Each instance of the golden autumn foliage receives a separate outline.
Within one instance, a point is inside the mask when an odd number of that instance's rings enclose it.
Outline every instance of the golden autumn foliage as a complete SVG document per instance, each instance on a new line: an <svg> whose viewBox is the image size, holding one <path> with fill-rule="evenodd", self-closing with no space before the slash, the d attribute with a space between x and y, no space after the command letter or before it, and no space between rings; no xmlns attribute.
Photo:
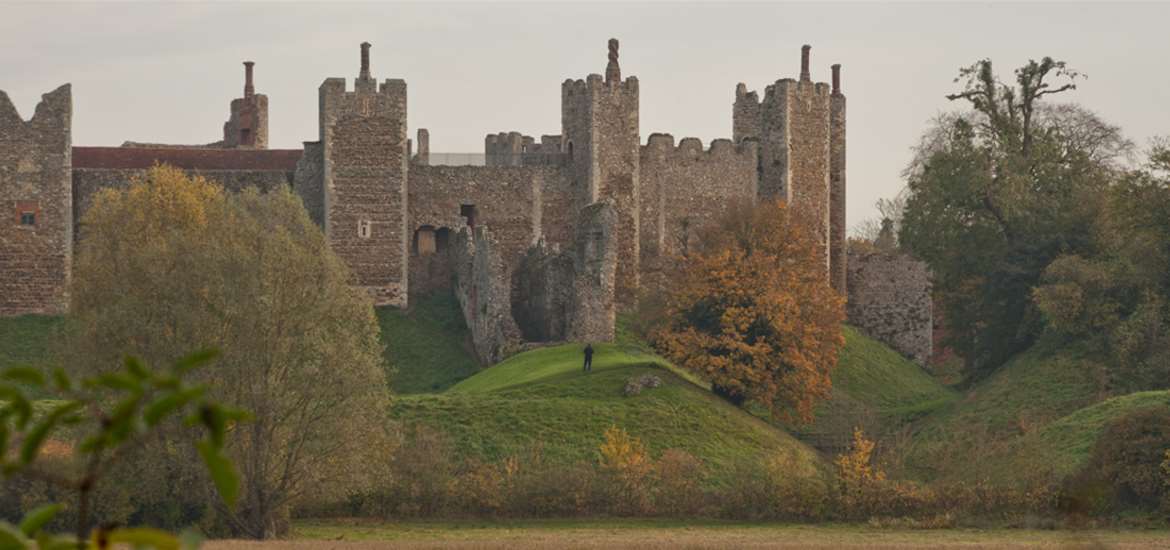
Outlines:
<svg viewBox="0 0 1170 550"><path fill-rule="evenodd" d="M844 342L840 326L844 319L843 300L829 285L823 251L814 234L801 219L791 214L782 202L764 202L757 205L733 205L724 217L703 235L697 248L681 260L679 272L667 294L663 324L650 335L655 347L671 361L710 380L717 392L738 404L754 400L780 418L809 420L816 402L829 396L831 388L830 372L837 364L838 353Z"/></svg>

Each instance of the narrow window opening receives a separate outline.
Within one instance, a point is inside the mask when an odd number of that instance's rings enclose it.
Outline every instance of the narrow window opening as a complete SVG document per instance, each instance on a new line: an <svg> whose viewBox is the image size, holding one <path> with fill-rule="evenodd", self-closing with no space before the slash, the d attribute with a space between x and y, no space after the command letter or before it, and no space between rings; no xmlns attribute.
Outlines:
<svg viewBox="0 0 1170 550"><path fill-rule="evenodd" d="M469 204L463 204L460 208L460 215L466 219L466 224L471 228L475 228L476 216L477 213L475 205Z"/></svg>
<svg viewBox="0 0 1170 550"><path fill-rule="evenodd" d="M358 226L358 236L363 239L371 237L372 230L371 226L371 222L368 220L360 220Z"/></svg>
<svg viewBox="0 0 1170 550"><path fill-rule="evenodd" d="M240 145L252 145L251 136L251 132L249 128L245 128L240 130Z"/></svg>
<svg viewBox="0 0 1170 550"><path fill-rule="evenodd" d="M36 213L31 211L26 211L20 213L20 224L26 226L36 226Z"/></svg>
<svg viewBox="0 0 1170 550"><path fill-rule="evenodd" d="M440 253L445 252L448 248L450 240L450 229L445 227L444 227L437 230L435 234L435 251Z"/></svg>

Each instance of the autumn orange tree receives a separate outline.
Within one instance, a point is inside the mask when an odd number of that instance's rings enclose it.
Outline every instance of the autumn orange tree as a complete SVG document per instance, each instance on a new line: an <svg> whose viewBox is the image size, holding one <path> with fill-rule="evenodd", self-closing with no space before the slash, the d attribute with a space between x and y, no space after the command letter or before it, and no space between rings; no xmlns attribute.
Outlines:
<svg viewBox="0 0 1170 550"><path fill-rule="evenodd" d="M710 380L716 392L734 403L755 402L765 406L778 418L809 420L816 401L827 397L831 388L830 374L844 341L840 328L844 318L842 298L828 285L824 253L809 225L776 200L753 204L731 205L724 216L702 233L699 243L679 263L679 272L667 291L664 321L651 337L656 348L673 362Z"/></svg>

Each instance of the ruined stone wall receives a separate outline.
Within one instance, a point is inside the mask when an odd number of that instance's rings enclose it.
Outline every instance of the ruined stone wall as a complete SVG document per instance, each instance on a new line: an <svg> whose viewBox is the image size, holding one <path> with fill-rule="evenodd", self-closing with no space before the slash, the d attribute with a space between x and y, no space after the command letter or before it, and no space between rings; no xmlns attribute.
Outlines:
<svg viewBox="0 0 1170 550"><path fill-rule="evenodd" d="M479 226L473 229L464 227L456 234L449 253L455 281L455 295L461 306L478 357L485 365L498 362L516 350L520 343L520 333L511 315L511 291L506 267L497 242L487 227Z"/></svg>
<svg viewBox="0 0 1170 550"><path fill-rule="evenodd" d="M245 80L243 97L231 101L229 120L224 124L222 146L228 148L245 148L266 149L268 144L268 99L266 95L256 94L254 90L253 74L254 62L245 60Z"/></svg>
<svg viewBox="0 0 1170 550"><path fill-rule="evenodd" d="M359 285L367 289L377 305L406 306L408 283L407 178L408 162L406 125L407 109L406 85L404 81L388 79L379 85L368 75L368 45L363 45L363 68L352 92L346 90L345 79L329 78L319 89L323 158L324 216L326 236L331 248L354 272Z"/></svg>
<svg viewBox="0 0 1170 550"><path fill-rule="evenodd" d="M932 312L930 275L925 263L895 251L875 251L871 252L850 252L847 265L847 281L848 295L847 310L849 322L871 336L925 367L932 353Z"/></svg>
<svg viewBox="0 0 1170 550"><path fill-rule="evenodd" d="M615 284L619 244L617 240L618 214L611 200L586 206L579 215L573 244L569 249L562 251L541 241L527 252L514 274L512 312L523 337L529 341L583 341L588 342L613 341L616 306Z"/></svg>
<svg viewBox="0 0 1170 550"><path fill-rule="evenodd" d="M70 85L66 84L43 96L32 117L27 122L22 118L5 92L0 91L0 315L16 315L32 313L61 313L67 306L67 286L70 275L73 239L72 188L70 184L72 99Z"/></svg>
<svg viewBox="0 0 1170 550"><path fill-rule="evenodd" d="M643 272L655 265L654 259L679 255L689 246L693 245L696 232L715 221L730 203L737 201L754 201L757 193L757 153L755 141L746 141L736 145L725 139L714 140L709 150L704 151L700 139L684 138L675 148L674 139L670 134L652 134L641 151L640 200L640 231Z"/></svg>

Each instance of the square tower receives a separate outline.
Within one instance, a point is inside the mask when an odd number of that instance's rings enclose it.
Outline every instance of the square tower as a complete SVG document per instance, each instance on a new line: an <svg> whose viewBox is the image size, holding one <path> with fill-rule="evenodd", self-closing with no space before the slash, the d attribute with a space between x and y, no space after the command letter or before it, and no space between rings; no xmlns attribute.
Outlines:
<svg viewBox="0 0 1170 550"><path fill-rule="evenodd" d="M639 187L640 153L639 120L639 90L637 78L632 76L622 81L618 59L618 41L610 38L606 75L591 74L584 80L566 80L562 85L562 134L564 141L562 149L568 157L576 193L576 210L604 199L612 199L617 213L616 236L618 242L616 281L616 299L620 305L631 305L635 299L639 281Z"/></svg>
<svg viewBox="0 0 1170 550"><path fill-rule="evenodd" d="M64 313L67 307L67 286L69 281L73 248L73 220L71 156L71 86L66 84L44 95L31 119L24 121L6 94L0 90L0 315Z"/></svg>
<svg viewBox="0 0 1170 550"><path fill-rule="evenodd" d="M838 87L831 90L829 84L812 81L809 68L810 45L802 47L800 80L782 79L766 87L763 100L754 92L748 92L744 84L738 84L733 112L733 136L736 143L751 139L759 141L759 197L783 199L796 214L810 223L823 250L826 273L835 288L844 294L844 215L845 103ZM833 71L839 76L839 64Z"/></svg>
<svg viewBox="0 0 1170 550"><path fill-rule="evenodd" d="M408 156L406 83L399 79L388 79L379 85L369 74L369 42L361 46L361 69L353 91L347 91L345 78L328 78L319 89L320 136L323 160L324 224L326 237L331 248L354 272L357 285L368 289L377 305L407 306L408 281L407 182Z"/></svg>

